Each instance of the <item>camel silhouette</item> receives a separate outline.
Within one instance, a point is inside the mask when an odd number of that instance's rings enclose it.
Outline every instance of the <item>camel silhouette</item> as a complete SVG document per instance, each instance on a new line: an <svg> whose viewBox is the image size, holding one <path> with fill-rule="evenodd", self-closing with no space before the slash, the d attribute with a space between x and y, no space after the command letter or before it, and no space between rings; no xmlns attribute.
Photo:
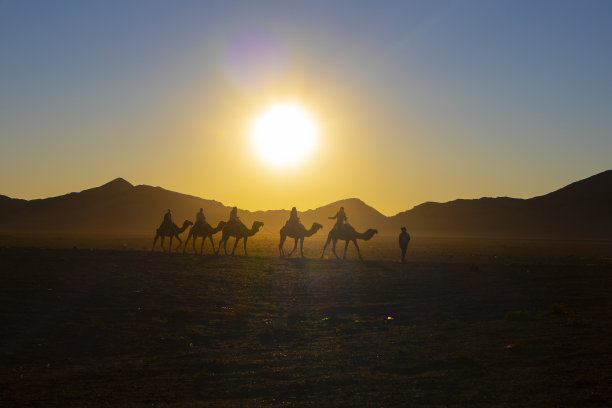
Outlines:
<svg viewBox="0 0 612 408"><path fill-rule="evenodd" d="M195 244L198 237L202 237L202 241L201 245L200 254L203 254L203 249L207 236L211 242L213 253L217 254L214 243L213 239L213 235L218 232L226 225L226 221L220 221L217 226L213 228L207 221L203 221L192 226L190 230L187 238L184 245L184 253L186 250L187 244L193 236L193 250L195 254L196 252Z"/></svg>
<svg viewBox="0 0 612 408"><path fill-rule="evenodd" d="M172 251L172 240L174 237L179 241L179 245L177 246L176 251L182 245L182 241L178 235L186 230L189 226L194 224L191 221L185 220L182 227L179 228L176 224L172 223L170 226L161 227L156 230L156 235L153 242L152 251L154 251L156 242L160 236L161 238L161 244L162 250L165 250L164 245L164 241L165 237L170 236L170 241L168 253Z"/></svg>
<svg viewBox="0 0 612 408"><path fill-rule="evenodd" d="M369 229L363 233L359 233L349 224L345 224L341 226L336 225L328 234L327 240L324 246L321 258L323 258L326 249L329 243L333 241L332 251L338 260L339 258L335 250L336 245L338 240L342 240L346 241L344 250L343 259L346 259L346 254L349 243L352 241L358 253L360 260L363 260L356 240L361 239L366 241L372 238L378 231L375 229Z"/></svg>
<svg viewBox="0 0 612 408"><path fill-rule="evenodd" d="M304 238L314 235L317 231L323 227L321 224L315 222L309 230L306 230L302 223L290 225L286 225L282 227L280 231L280 236L279 251L281 257L285 256L285 252L283 246L285 241L287 237L295 238L294 247L287 255L289 258L297 248L298 240L300 241L300 252L302 257L304 257L303 250L303 246Z"/></svg>
<svg viewBox="0 0 612 408"><path fill-rule="evenodd" d="M251 229L248 229L241 221L237 220L237 221L228 222L222 229L222 237L219 243L217 254L220 250L222 244L226 255L227 255L227 251L226 247L227 241L232 236L236 238L231 254L234 255L235 250L240 239L243 239L245 256L248 256L247 249L247 238L256 234L263 225L263 222L255 221Z"/></svg>

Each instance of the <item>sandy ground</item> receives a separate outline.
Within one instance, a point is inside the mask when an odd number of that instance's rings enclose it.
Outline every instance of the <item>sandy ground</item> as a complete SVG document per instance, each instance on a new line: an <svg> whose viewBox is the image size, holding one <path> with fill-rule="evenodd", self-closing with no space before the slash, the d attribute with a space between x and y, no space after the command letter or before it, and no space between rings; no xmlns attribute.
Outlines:
<svg viewBox="0 0 612 408"><path fill-rule="evenodd" d="M609 242L563 242L414 238L409 251L409 263L398 263L395 238L377 237L360 245L366 262L356 261L354 249L349 250L349 262L320 258L321 238L305 242L307 259L279 259L276 255L277 237L261 237L249 243L250 257L236 257L208 255L153 253L136 249L150 249L150 239L48 237L28 241L23 237L0 237L0 405L8 407L106 407L301 406L554 407L612 407L612 255Z"/></svg>

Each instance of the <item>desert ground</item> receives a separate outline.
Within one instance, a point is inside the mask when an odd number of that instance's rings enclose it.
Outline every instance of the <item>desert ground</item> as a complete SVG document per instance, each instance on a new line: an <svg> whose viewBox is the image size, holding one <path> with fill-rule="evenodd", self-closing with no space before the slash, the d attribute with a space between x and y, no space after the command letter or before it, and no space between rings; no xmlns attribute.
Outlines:
<svg viewBox="0 0 612 408"><path fill-rule="evenodd" d="M0 236L0 406L9 407L221 407L225 406L486 407L610 407L612 402L612 245L610 241L556 241L412 237L406 264L400 263L396 237L375 236L370 242L359 241L365 261L358 261L353 247L349 247L348 261L336 261L328 250L326 259L320 259L325 234L305 240L305 258L279 259L276 235L249 238L249 257L243 257L240 245L236 257L212 255L208 242L203 254L150 252L152 237Z"/></svg>

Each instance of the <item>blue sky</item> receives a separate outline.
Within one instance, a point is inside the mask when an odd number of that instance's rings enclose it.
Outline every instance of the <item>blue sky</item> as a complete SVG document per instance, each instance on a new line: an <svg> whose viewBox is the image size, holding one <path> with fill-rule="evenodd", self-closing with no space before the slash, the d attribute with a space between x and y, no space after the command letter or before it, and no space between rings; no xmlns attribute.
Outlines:
<svg viewBox="0 0 612 408"><path fill-rule="evenodd" d="M135 184L151 184L252 209L303 207L310 208L346 197L358 197L389 215L423 202L502 195L525 197L538 195L612 167L612 3L608 1L385 1L286 2L98 1L0 1L0 194L23 198L45 197L93 187L120 175ZM269 102L293 98L308 106L323 125L325 146L307 167L273 175L261 170L246 150L242 130L252 116Z"/></svg>

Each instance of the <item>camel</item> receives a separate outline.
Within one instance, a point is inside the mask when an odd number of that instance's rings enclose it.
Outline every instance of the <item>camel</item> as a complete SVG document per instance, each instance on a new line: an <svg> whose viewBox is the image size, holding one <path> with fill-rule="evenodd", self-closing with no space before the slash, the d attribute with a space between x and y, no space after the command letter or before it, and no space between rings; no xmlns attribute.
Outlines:
<svg viewBox="0 0 612 408"><path fill-rule="evenodd" d="M238 221L228 222L222 229L222 237L219 243L217 254L220 250L222 244L223 245L225 254L227 255L227 250L226 248L227 240L232 236L236 238L231 255L233 256L238 243L240 239L243 239L245 256L248 256L247 249L247 238L256 234L263 225L263 222L255 221L251 229L248 229L239 219Z"/></svg>
<svg viewBox="0 0 612 408"><path fill-rule="evenodd" d="M203 248L207 237L209 238L213 249L213 253L217 254L214 243L213 239L213 235L221 230L225 226L226 222L224 221L220 221L217 226L213 228L212 226L205 221L201 222L201 223L193 225L185 242L184 249L184 253L186 250L187 244L193 236L193 250L195 254L196 252L195 244L198 237L202 237L202 242L201 247L200 254L203 254Z"/></svg>
<svg viewBox="0 0 612 408"><path fill-rule="evenodd" d="M179 228L176 224L172 223L172 225L168 227L161 227L156 230L156 235L153 244L152 251L154 251L155 245L159 237L161 237L161 244L162 250L165 250L164 245L164 240L166 236L170 236L169 253L172 249L172 240L175 236L178 241L179 239L179 244L176 249L177 250L182 245L182 241L178 235L186 230L189 226L193 224L190 220L185 220L182 227Z"/></svg>
<svg viewBox="0 0 612 408"><path fill-rule="evenodd" d="M367 240L371 239L378 231L375 229L369 229L363 233L359 233L349 224L345 224L339 227L337 225L329 232L327 240L324 246L321 258L323 258L326 249L331 240L333 243L332 250L337 259L340 259L336 253L335 248L338 240L342 240L346 241L343 258L346 259L346 254L349 243L352 241L358 253L360 260L363 260L356 240L358 239Z"/></svg>
<svg viewBox="0 0 612 408"><path fill-rule="evenodd" d="M321 224L315 222L309 230L306 230L304 226L300 223L296 225L290 226L286 225L282 227L280 231L280 236L279 251L281 257L285 256L285 252L283 246L285 241L287 237L295 238L294 247L287 255L289 258L297 248L298 240L300 241L300 252L302 257L304 257L303 250L303 246L304 238L314 235L317 231L323 227Z"/></svg>

